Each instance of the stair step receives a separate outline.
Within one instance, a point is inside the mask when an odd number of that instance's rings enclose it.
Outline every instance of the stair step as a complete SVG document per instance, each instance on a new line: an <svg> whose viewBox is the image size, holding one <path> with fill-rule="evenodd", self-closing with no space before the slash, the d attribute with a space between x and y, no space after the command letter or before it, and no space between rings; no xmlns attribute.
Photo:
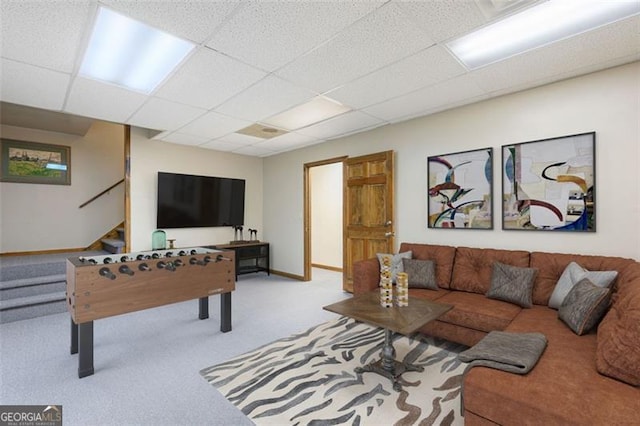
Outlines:
<svg viewBox="0 0 640 426"><path fill-rule="evenodd" d="M37 305L60 301L65 301L66 297L66 292L62 291L63 292L57 292L23 297L6 300L0 300L0 311L4 311Z"/></svg>
<svg viewBox="0 0 640 426"><path fill-rule="evenodd" d="M62 260L57 262L52 262L28 264L4 265L0 266L0 279L3 281L9 281L34 278L39 277L56 274L64 274L66 271L66 260Z"/></svg>
<svg viewBox="0 0 640 426"><path fill-rule="evenodd" d="M120 253L122 253L125 245L125 243L123 240L115 239L102 239L101 242L103 246L103 249L113 254Z"/></svg>
<svg viewBox="0 0 640 426"><path fill-rule="evenodd" d="M23 297L7 300L0 300L0 323L7 323L47 315L65 312L67 310L66 305L66 292L57 292L40 295Z"/></svg>
<svg viewBox="0 0 640 426"><path fill-rule="evenodd" d="M66 287L66 274L59 274L57 275L52 275L6 281L0 282L0 300L5 300L41 294L45 294L64 291Z"/></svg>

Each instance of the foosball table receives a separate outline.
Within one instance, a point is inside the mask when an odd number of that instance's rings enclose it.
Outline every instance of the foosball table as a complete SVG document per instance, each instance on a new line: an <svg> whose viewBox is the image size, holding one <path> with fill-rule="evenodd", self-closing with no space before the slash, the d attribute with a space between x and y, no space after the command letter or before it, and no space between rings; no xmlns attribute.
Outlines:
<svg viewBox="0 0 640 426"><path fill-rule="evenodd" d="M66 279L66 290L67 306L71 316L71 354L79 354L78 374L80 378L94 374L93 355L93 321L99 319L199 298L199 319L208 319L208 296L221 294L221 332L231 331L231 292L235 290L235 253L199 247L188 248L150 251L86 257L67 258Z"/></svg>

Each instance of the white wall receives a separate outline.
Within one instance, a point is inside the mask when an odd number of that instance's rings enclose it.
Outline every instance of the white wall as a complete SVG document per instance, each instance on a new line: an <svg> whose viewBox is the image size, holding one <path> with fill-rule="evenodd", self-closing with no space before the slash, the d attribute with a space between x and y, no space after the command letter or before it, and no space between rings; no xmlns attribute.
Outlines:
<svg viewBox="0 0 640 426"><path fill-rule="evenodd" d="M631 64L459 108L267 158L264 162L264 225L267 239L273 246L272 268L298 275L303 274L303 193L302 184L303 164L344 155L353 156L388 150L396 151L396 245L403 241L466 246L534 250L554 252L612 255L640 259L640 156L639 152L640 82L640 62ZM501 230L501 188L500 151L501 145L586 132L596 131L596 188L597 233L505 231ZM474 149L494 147L494 230L460 230L426 229L426 160L428 156Z"/></svg>
<svg viewBox="0 0 640 426"><path fill-rule="evenodd" d="M342 268L342 247L343 243L342 239L343 229L342 217L343 199L342 187L343 183L343 162L339 162L309 168L311 200L310 206L311 214L311 262L318 265Z"/></svg>
<svg viewBox="0 0 640 426"><path fill-rule="evenodd" d="M148 139L146 131L132 127L131 142L131 182L130 186L131 200L131 249L135 251L148 250L152 248L151 244L152 232L156 229L157 171L221 177L246 179L245 198L245 224L244 238L249 239L248 228L258 229L258 239L264 240L262 216L263 194L262 180L263 170L261 158L245 156L162 142ZM232 227L209 227L202 228L166 229L167 239L176 239L176 247L183 247L227 243L235 238Z"/></svg>
<svg viewBox="0 0 640 426"><path fill-rule="evenodd" d="M4 182L0 183L0 253L80 248L86 247L124 220L124 184L120 185L108 193L82 209L77 207L124 177L124 126L103 122L96 120L84 137L80 136L2 125L1 130L2 138L71 146L71 185L48 185Z"/></svg>

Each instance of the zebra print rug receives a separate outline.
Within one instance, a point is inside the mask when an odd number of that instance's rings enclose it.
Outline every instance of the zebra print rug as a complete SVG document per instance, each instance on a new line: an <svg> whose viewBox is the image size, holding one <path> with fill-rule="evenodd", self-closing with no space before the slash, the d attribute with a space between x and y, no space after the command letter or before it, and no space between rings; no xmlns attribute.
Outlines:
<svg viewBox="0 0 640 426"><path fill-rule="evenodd" d="M393 391L391 380L374 373L356 374L353 369L378 359L384 339L385 331L342 317L314 327L305 332L282 339L223 363L201 370L200 374L257 425L462 425L461 398L462 377L465 365L458 361L457 354L467 347L420 335L412 338L394 335L396 359L423 366L424 372L405 372L402 377L403 391Z"/></svg>

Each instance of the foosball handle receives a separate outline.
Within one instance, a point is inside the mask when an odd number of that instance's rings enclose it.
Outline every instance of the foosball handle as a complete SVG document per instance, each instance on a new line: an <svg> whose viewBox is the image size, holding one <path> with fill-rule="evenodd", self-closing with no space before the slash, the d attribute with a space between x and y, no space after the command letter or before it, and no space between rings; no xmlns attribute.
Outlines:
<svg viewBox="0 0 640 426"><path fill-rule="evenodd" d="M116 276L111 272L109 268L105 267L104 267L99 270L99 275L103 276L111 280L115 280Z"/></svg>

